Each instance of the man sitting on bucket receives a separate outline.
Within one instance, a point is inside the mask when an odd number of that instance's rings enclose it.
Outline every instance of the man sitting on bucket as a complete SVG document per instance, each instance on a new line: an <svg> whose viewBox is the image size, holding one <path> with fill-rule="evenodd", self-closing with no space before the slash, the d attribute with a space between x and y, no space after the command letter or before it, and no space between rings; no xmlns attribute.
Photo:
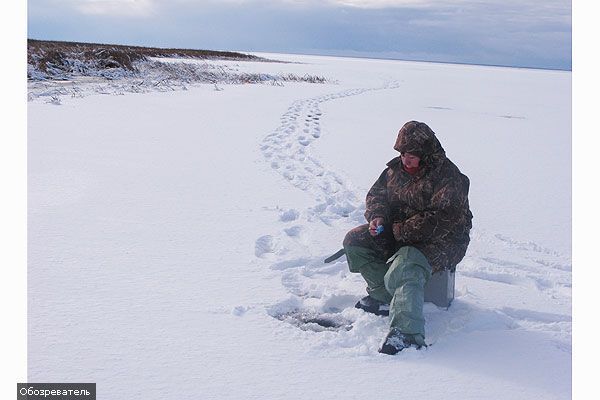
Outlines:
<svg viewBox="0 0 600 400"><path fill-rule="evenodd" d="M343 243L350 271L361 274L366 282L368 295L357 302L356 307L375 314L390 316L390 330L378 352L392 355L412 346L418 349L425 345L424 318L423 314L424 288L431 275L446 269L453 271L464 256L470 240L469 235L472 217L468 201L469 180L446 156L442 146L429 126L421 122L409 121L400 130L394 147L401 155L392 159L367 194L365 218L369 223L352 229L345 237Z"/></svg>

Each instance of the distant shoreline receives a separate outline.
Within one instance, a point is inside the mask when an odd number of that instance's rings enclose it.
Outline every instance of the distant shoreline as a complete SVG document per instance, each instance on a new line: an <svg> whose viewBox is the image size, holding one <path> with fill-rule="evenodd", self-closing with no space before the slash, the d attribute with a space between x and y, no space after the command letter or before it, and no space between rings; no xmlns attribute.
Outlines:
<svg viewBox="0 0 600 400"><path fill-rule="evenodd" d="M349 58L393 61L412 62L455 65L475 66L505 68L551 71L572 72L572 68L568 69L564 68L541 67L510 65L444 61L437 60L415 59L404 59L391 57L368 55L331 54L316 52L299 52L289 51L285 52L260 50L217 50L161 47L122 44L100 43L43 39L28 38L27 41L51 43L70 45L91 46L109 46L123 48L137 49L162 53L161 56L172 56L177 55L181 56L215 58L219 57L232 58L236 58L241 61L259 61L280 62L280 60L267 60L251 55L256 53L269 54L316 56L344 58Z"/></svg>
<svg viewBox="0 0 600 400"><path fill-rule="evenodd" d="M284 53L280 52L260 51L245 51L246 53L257 54L255 53L264 54L285 54L292 55L315 56L346 58L366 59L390 61L417 62L422 63L444 64L453 65L478 66L519 69L536 70L551 71L572 72L572 69L555 68L547 67L536 67L512 65L490 64L483 64L463 62L440 61L419 59L404 59L388 57L381 57L362 55L350 55L336 54L314 53L292 52Z"/></svg>

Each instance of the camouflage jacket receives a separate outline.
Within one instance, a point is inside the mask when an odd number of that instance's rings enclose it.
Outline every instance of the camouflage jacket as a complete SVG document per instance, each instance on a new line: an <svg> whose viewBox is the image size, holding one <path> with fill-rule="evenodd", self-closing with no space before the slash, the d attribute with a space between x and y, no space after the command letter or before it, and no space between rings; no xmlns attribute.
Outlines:
<svg viewBox="0 0 600 400"><path fill-rule="evenodd" d="M423 252L436 272L447 268L453 270L464 256L470 240L469 233L472 226L472 215L468 203L469 180L446 156L445 152L431 129L425 124L412 121L402 128L394 147L397 151L419 154L421 158L420 170L413 176L404 171L400 157L393 158L367 194L365 218L370 222L374 217L383 217L386 225L393 230L397 248L407 245L414 246ZM412 123L418 125L407 132L406 126Z"/></svg>

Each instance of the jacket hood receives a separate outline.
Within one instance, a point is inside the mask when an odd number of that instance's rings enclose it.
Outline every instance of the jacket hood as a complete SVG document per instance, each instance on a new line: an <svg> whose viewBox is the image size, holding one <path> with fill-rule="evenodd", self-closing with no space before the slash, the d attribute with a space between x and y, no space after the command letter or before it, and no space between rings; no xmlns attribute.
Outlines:
<svg viewBox="0 0 600 400"><path fill-rule="evenodd" d="M409 153L417 155L421 158L423 164L431 166L440 162L445 158L445 152L432 129L427 124L416 121L409 121L401 128L394 146L395 150L401 153Z"/></svg>

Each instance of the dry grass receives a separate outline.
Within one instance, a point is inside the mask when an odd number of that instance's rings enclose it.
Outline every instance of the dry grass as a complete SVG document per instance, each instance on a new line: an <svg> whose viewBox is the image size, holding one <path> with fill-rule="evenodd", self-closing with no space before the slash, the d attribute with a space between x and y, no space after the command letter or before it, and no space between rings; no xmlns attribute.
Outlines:
<svg viewBox="0 0 600 400"><path fill-rule="evenodd" d="M28 38L28 63L31 71L39 71L48 78L59 77L65 74L78 73L85 76L87 71L117 69L132 72L136 70L135 61L144 61L151 57L170 57L189 58L213 60L218 59L245 61L268 61L259 57L242 53L205 50L179 49L170 49L120 45L36 40Z"/></svg>
<svg viewBox="0 0 600 400"><path fill-rule="evenodd" d="M34 40L28 39L28 99L47 98L49 103L60 104L63 96L80 97L91 93L112 94L137 93L155 91L187 90L189 85L200 84L213 84L216 90L224 90L222 85L237 84L268 84L282 86L289 82L299 82L323 84L329 81L322 76L304 75L300 76L290 73L272 74L240 71L238 61L283 62L240 53L203 50L175 49L166 49L132 46ZM188 58L203 61L199 62L170 62L156 58ZM217 63L210 60L231 60L235 63Z"/></svg>

